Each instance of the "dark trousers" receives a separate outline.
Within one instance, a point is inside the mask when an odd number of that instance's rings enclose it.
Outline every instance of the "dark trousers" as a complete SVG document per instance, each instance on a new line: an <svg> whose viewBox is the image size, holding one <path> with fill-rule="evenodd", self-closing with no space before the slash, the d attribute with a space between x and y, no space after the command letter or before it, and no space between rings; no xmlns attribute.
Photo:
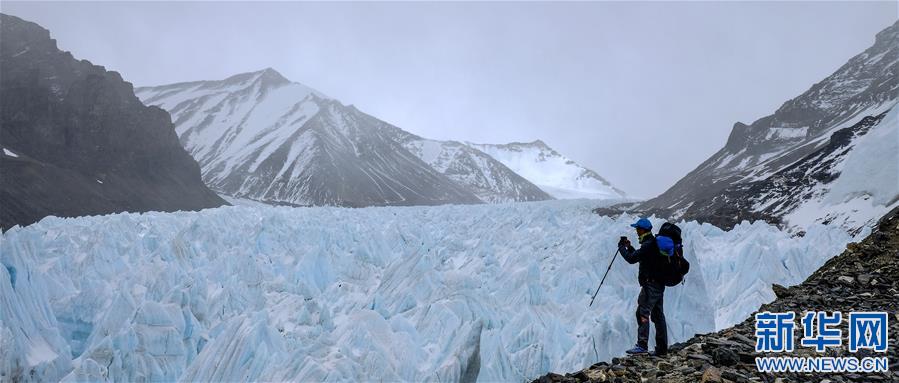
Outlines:
<svg viewBox="0 0 899 383"><path fill-rule="evenodd" d="M637 344L644 348L648 348L649 328L651 320L655 326L656 352L667 352L667 330L665 318L663 310L663 300L665 287L662 283L651 281L647 281L642 287L638 299L638 305L636 313L638 328L638 337Z"/></svg>

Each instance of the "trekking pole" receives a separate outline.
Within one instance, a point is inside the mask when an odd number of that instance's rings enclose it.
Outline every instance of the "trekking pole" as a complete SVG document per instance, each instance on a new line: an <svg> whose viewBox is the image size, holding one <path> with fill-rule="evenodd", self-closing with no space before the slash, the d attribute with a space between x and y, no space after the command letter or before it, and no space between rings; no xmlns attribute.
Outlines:
<svg viewBox="0 0 899 383"><path fill-rule="evenodd" d="M614 262L615 258L618 254L620 250L616 250L610 263L599 285L596 290L596 291L591 299L590 305L587 307L592 307L592 303L593 303L600 289Z"/></svg>

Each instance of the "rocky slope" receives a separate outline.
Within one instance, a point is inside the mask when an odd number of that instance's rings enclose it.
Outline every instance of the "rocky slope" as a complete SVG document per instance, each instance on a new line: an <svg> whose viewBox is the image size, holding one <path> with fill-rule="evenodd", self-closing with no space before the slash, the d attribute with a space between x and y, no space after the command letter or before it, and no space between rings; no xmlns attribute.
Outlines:
<svg viewBox="0 0 899 383"><path fill-rule="evenodd" d="M727 228L745 219L763 219L772 223L783 222L792 226L802 226L815 222L836 222L850 231L871 223L899 202L899 155L897 149L879 160L885 168L880 176L854 179L859 184L852 193L828 197L835 181L845 175L843 165L854 150L855 144L871 131L890 130L881 135L887 140L899 141L894 124L878 124L899 98L899 22L878 33L871 47L851 59L834 73L795 98L785 103L773 114L749 124L736 123L725 146L661 195L636 206L620 207L633 212L662 215L675 219L699 220ZM877 190L880 184L889 186L886 190Z"/></svg>
<svg viewBox="0 0 899 383"><path fill-rule="evenodd" d="M0 18L0 150L0 225L5 230L15 225L28 225L50 215L66 217L121 212L194 210L227 204L203 184L197 164L179 144L169 116L165 111L143 105L133 93L132 85L113 72L84 60L76 60L71 53L60 51L46 29L16 17L3 14Z"/></svg>
<svg viewBox="0 0 899 383"><path fill-rule="evenodd" d="M892 142L894 147L899 140L899 133L896 129L899 109L894 107L888 112L862 118L858 123L834 132L822 147L770 176L754 181L738 183L683 211L685 217L698 217L703 221L727 228L743 220L760 220L802 229L814 223L835 224L855 235L899 202L899 157L892 161L882 161L884 157L896 156L898 149L880 150L884 142ZM854 162L864 162L861 168L850 166ZM851 191L841 190L851 182ZM879 183L884 192L877 193Z"/></svg>
<svg viewBox="0 0 899 383"><path fill-rule="evenodd" d="M551 148L539 139L530 143L486 144L466 143L471 147L479 150L489 155L530 181L554 197L560 199L586 198L591 199L623 199L628 197L623 191L617 188L594 171L582 166Z"/></svg>
<svg viewBox="0 0 899 383"><path fill-rule="evenodd" d="M212 188L228 195L267 202L306 205L370 206L375 205L429 205L449 203L478 203L482 201L472 191L432 167L395 140L397 128L303 85L288 80L271 68L260 71L236 75L220 81L202 81L141 88L137 89L138 96L148 105L158 105L172 114L181 142L202 166L204 180Z"/></svg>
<svg viewBox="0 0 899 383"><path fill-rule="evenodd" d="M830 260L801 284L787 288L774 285L777 299L760 307L758 311L782 312L793 311L800 314L808 310L841 311L845 314L852 311L872 311L887 312L889 316L889 342L888 355L891 372L866 374L844 373L837 374L761 373L757 371L754 359L759 356L772 356L755 352L755 328L754 315L736 326L714 333L697 336L686 342L674 345L671 352L664 357L643 356L614 358L609 362L599 362L581 371L564 375L550 373L536 380L542 382L798 382L814 381L847 382L899 381L899 343L896 336L899 332L899 209L894 209L879 221L874 232L859 243L851 243L843 253ZM829 350L826 354L815 353L813 349L800 346L797 338L796 351L776 356L872 356L868 349L852 354L848 352L847 332L844 319L842 348ZM796 338L802 335L801 322L797 318Z"/></svg>

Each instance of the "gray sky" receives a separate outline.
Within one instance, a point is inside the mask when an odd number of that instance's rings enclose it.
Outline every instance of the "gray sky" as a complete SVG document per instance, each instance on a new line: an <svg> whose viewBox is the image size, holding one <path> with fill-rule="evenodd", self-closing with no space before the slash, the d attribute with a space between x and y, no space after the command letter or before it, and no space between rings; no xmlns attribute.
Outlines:
<svg viewBox="0 0 899 383"><path fill-rule="evenodd" d="M565 155L593 169L630 194L645 197L656 196L724 145L734 121L750 122L771 113L785 101L800 94L873 43L874 35L897 19L897 2L774 2L560 3L539 2L443 3L398 2L386 3L106 3L27 3L3 1L0 11L34 21L49 29L64 50L118 72L137 86L220 78L271 66L293 81L300 82L409 131L430 138L495 143L541 139Z"/></svg>

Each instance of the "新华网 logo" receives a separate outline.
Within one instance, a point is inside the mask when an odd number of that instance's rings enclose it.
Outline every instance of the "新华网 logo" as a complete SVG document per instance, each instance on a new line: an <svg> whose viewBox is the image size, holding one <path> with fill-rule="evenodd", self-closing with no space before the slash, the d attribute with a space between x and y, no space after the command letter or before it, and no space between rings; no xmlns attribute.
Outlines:
<svg viewBox="0 0 899 383"><path fill-rule="evenodd" d="M844 318L848 328L847 346L850 353L855 353L864 349L877 353L886 353L888 345L888 315L884 312L852 312L845 316L840 312L810 311L801 316L802 336L799 342L799 346L813 349L820 354L830 348L841 348L844 340ZM856 373L885 372L889 370L889 362L887 356L867 356L860 358L855 356L823 357L766 356L756 358L757 369L761 372L852 372ZM795 312L760 312L755 315L756 327L756 352L765 353L780 353L793 352L796 347L794 343L797 317Z"/></svg>

